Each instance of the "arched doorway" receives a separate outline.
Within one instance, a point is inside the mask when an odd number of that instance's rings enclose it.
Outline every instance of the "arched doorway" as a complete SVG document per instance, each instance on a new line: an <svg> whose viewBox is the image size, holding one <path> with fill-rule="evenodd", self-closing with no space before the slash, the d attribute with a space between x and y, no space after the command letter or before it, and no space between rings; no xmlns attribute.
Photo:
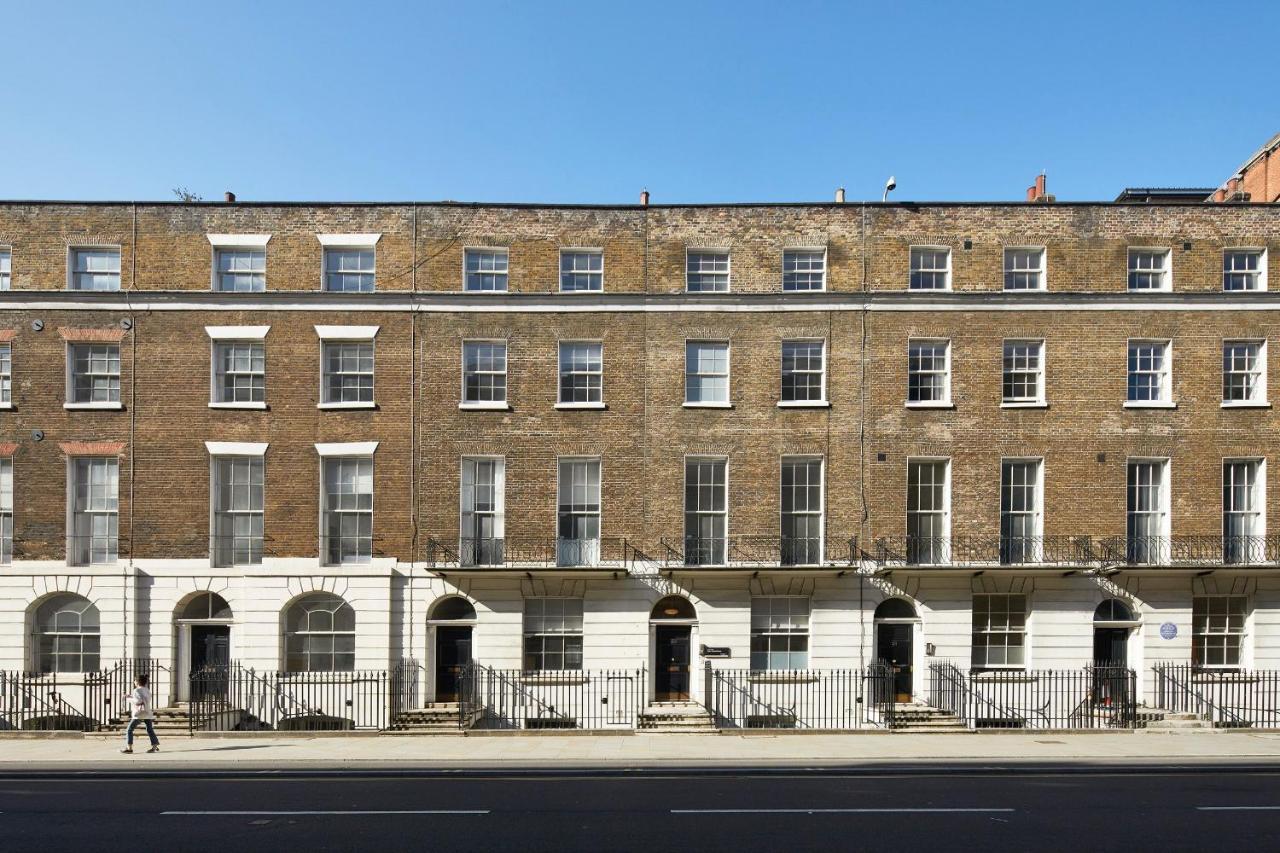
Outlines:
<svg viewBox="0 0 1280 853"><path fill-rule="evenodd" d="M177 649L175 674L179 701L193 700L192 690L216 689L226 684L223 680L216 678L199 678L193 688L192 672L210 671L226 667L230 662L230 638L234 616L231 608L224 598L216 593L205 591L196 594L177 610L174 619Z"/></svg>
<svg viewBox="0 0 1280 853"><path fill-rule="evenodd" d="M697 619L696 611L692 603L682 596L673 595L662 598L654 605L650 615L653 645L654 677L654 701L687 701L691 699L692 635Z"/></svg>
<svg viewBox="0 0 1280 853"><path fill-rule="evenodd" d="M1093 662L1095 667L1110 666L1129 667L1128 645L1134 628L1138 627L1140 623L1129 604L1119 599L1110 598L1102 601L1094 611L1093 620L1094 635L1093 640Z"/></svg>
<svg viewBox="0 0 1280 853"><path fill-rule="evenodd" d="M893 675L894 702L911 702L914 691L914 682L916 635L920 622L916 609L910 602L900 598L890 598L880 603L874 613L876 648L876 660L892 669Z"/></svg>
<svg viewBox="0 0 1280 853"><path fill-rule="evenodd" d="M455 702L459 700L460 679L462 672L473 657L473 632L476 621L476 611L470 602L460 596L450 596L439 601L430 609L428 621L428 632L433 635L432 662L434 674L434 701L439 702Z"/></svg>

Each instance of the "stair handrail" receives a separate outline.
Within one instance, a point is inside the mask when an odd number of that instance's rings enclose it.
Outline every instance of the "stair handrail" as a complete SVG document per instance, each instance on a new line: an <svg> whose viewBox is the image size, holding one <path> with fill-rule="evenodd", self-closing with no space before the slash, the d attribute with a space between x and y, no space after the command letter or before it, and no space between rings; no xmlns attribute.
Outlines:
<svg viewBox="0 0 1280 853"><path fill-rule="evenodd" d="M472 661L464 669L473 679L477 675L488 678L490 688L495 681L498 686L506 689L526 700L538 710L540 719L574 720L571 715L558 710L531 692L528 687L503 671ZM482 699L485 713L491 711L489 697ZM463 720L463 703L460 701L460 728ZM474 689L474 682L470 685ZM542 713L549 716L542 717Z"/></svg>
<svg viewBox="0 0 1280 853"><path fill-rule="evenodd" d="M1222 722L1230 722L1237 725L1248 725L1244 719L1208 698L1190 683L1181 681L1174 673L1185 670L1189 678L1196 672L1190 664L1179 664L1165 661L1153 664L1153 672L1157 680L1157 688L1162 696L1165 685L1169 684L1181 691L1185 697L1209 709L1210 722L1214 721L1215 713L1221 717ZM1197 708L1195 713L1200 714L1205 712Z"/></svg>
<svg viewBox="0 0 1280 853"><path fill-rule="evenodd" d="M802 721L794 706L789 709L774 705L759 698L745 688L733 683L727 676L730 671L711 669L713 684L725 684L730 694L730 715L726 716L720 712L718 699L720 695L719 690L714 690L713 697L708 697L705 706L711 714L718 728L722 719L737 720L732 714L732 698L735 692L742 700L742 718L745 726L749 702L753 710L765 709L770 716L782 717L789 716L798 728L812 728ZM751 670L733 670L732 672L750 675Z"/></svg>
<svg viewBox="0 0 1280 853"><path fill-rule="evenodd" d="M14 700L11 710L11 722L16 729L21 729L23 719L37 719L39 715L23 713L26 708L35 708L42 712L44 716L56 718L64 717L71 718L79 717L89 723L91 718L65 700L58 688L57 673L36 673L13 671L0 671L0 682L14 689L3 691ZM42 689L46 686L50 687L48 694L52 699L45 699L38 694L37 688ZM16 703L21 697L30 700L30 705L20 705ZM46 675L50 677L48 683L43 680Z"/></svg>

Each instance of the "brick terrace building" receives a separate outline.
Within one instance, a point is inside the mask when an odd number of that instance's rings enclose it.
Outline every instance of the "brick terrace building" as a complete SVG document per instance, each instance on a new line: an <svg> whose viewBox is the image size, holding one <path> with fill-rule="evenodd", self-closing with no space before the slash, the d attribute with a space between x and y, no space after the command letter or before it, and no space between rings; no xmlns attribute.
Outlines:
<svg viewBox="0 0 1280 853"><path fill-rule="evenodd" d="M1124 660L1149 692L1150 664L1170 658L1216 668L1280 667L1280 541L1266 530L1280 493L1268 477L1280 434L1269 400L1268 340L1280 336L1280 304L1267 289L1267 256L1280 239L1276 208L1244 204L952 203L581 206L462 204L81 203L0 203L2 384L0 485L6 499L0 669L77 672L136 657L161 660L183 699L190 670L229 657L260 670L386 670L404 657L424 662L419 700L452 699L458 660L529 671L648 667L648 698L700 698L704 645L720 665L771 671L858 667L885 656L902 665L899 694L921 696L927 662L949 658L975 670L1078 668L1096 660Z"/></svg>

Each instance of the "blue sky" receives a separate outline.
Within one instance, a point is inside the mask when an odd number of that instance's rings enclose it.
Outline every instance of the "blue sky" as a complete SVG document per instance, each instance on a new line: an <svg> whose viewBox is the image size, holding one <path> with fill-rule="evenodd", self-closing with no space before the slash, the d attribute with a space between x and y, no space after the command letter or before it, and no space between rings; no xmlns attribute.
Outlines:
<svg viewBox="0 0 1280 853"><path fill-rule="evenodd" d="M181 184L212 200L231 188L246 200L457 200L631 203L646 186L656 202L826 200L842 184L852 200L877 198L888 174L898 178L897 200L1017 199L1042 168L1059 199L1110 199L1125 185L1215 185L1280 128L1273 59L1264 48L1280 24L1280 2L1041 3L808 3L804 2L456 3L201 2L84 4L2 0L6 45L0 67L0 198L165 199Z"/></svg>

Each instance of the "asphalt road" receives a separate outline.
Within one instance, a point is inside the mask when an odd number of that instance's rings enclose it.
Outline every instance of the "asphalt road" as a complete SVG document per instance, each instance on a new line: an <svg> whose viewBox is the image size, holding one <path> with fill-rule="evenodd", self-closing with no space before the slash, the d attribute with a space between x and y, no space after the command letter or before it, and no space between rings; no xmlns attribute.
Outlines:
<svg viewBox="0 0 1280 853"><path fill-rule="evenodd" d="M253 772L152 774L115 772L0 774L0 836L5 850L76 851L394 851L680 851L925 850L966 851L1239 851L1280 849L1280 768L1197 768L1184 771L1047 769L915 768L858 771L732 770L488 773Z"/></svg>

